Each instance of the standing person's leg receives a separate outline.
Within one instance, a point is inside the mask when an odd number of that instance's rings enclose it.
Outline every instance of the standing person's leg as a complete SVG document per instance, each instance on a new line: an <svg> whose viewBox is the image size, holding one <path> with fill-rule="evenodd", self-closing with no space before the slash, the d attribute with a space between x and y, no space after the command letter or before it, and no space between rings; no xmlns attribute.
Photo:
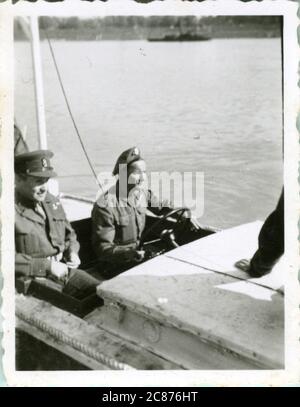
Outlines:
<svg viewBox="0 0 300 407"><path fill-rule="evenodd" d="M283 189L280 198L276 208L268 217L264 223L259 234L258 243L258 249L252 257L251 261L244 259L239 261L235 264L237 268L247 272L252 277L260 277L269 273L278 260L284 252L284 200Z"/></svg>
<svg viewBox="0 0 300 407"><path fill-rule="evenodd" d="M254 277L259 277L270 272L275 264L284 252L284 205L283 190L282 192L279 201L275 210L268 217L263 225L259 235L259 247L250 262L249 274Z"/></svg>

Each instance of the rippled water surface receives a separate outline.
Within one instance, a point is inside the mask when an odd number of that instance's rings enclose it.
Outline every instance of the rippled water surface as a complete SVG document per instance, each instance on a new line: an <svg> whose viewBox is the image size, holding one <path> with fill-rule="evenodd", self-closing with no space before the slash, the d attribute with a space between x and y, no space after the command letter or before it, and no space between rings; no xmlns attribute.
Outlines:
<svg viewBox="0 0 300 407"><path fill-rule="evenodd" d="M75 119L96 172L112 170L115 160L122 150L135 145L139 146L148 164L148 169L154 171L200 171L204 173L205 186L204 191L205 210L201 220L205 223L223 228L258 219L264 219L275 206L280 194L282 183L281 51L279 39L229 39L203 42L169 43L150 43L143 41L53 42L53 46L64 84ZM54 164L60 176L60 190L95 198L97 188L68 114L50 55L47 43L43 42L41 47L42 51L48 138L49 147L55 152ZM37 148L31 61L29 44L17 42L15 52L15 72L16 78L15 97L16 117L21 127L27 124L27 138L31 148Z"/></svg>

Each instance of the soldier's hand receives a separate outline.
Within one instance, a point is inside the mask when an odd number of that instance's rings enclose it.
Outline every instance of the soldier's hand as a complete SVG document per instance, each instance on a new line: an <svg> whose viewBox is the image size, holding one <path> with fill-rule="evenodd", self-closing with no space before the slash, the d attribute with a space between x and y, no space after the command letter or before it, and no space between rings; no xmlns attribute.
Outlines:
<svg viewBox="0 0 300 407"><path fill-rule="evenodd" d="M65 258L66 263L69 268L78 268L81 262L79 258L79 257L76 252L70 252Z"/></svg>
<svg viewBox="0 0 300 407"><path fill-rule="evenodd" d="M137 250L136 249L135 254L134 260L139 263L140 262L145 258L145 251L143 250Z"/></svg>
<svg viewBox="0 0 300 407"><path fill-rule="evenodd" d="M68 266L65 264L60 262L54 261L51 262L50 276L54 277L59 280L63 280L67 277L68 273Z"/></svg>
<svg viewBox="0 0 300 407"><path fill-rule="evenodd" d="M144 259L145 253L145 251L141 250L132 249L128 249L124 254L125 261L130 262L135 262L139 263L140 262Z"/></svg>
<svg viewBox="0 0 300 407"><path fill-rule="evenodd" d="M195 230L199 230L201 228L199 223L195 217L190 215L188 211L185 211L182 216L183 219L185 220L189 219L190 224L192 229Z"/></svg>

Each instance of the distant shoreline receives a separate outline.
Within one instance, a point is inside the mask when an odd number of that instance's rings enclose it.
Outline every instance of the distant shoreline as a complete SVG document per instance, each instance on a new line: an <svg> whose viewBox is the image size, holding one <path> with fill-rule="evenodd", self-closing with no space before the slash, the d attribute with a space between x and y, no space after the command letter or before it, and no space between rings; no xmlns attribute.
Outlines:
<svg viewBox="0 0 300 407"><path fill-rule="evenodd" d="M167 34L191 33L203 35L212 39L227 38L277 38L281 36L281 17L277 16L226 16L206 17L198 19L194 16L175 17L173 16L156 17L128 16L112 16L101 18L80 19L77 17L63 18L41 17L39 20L41 40L45 38L44 28L47 30L47 36L52 39L59 40L86 40L90 41L109 40L146 40L150 37L162 37ZM20 25L16 19L14 30L15 40L19 40L26 39Z"/></svg>
<svg viewBox="0 0 300 407"><path fill-rule="evenodd" d="M147 41L148 43L147 39L135 38L126 39L122 38L105 38L101 39L85 38L75 38L69 37L71 38L59 37L61 38L54 37L50 37L51 40L60 41L72 41L77 42L75 41L81 42L79 41L86 42L84 41L90 42L94 42L117 41ZM266 37L258 36L246 36L242 37L218 37L210 39L212 40L219 40L224 39L222 40L244 39L271 39L280 38L279 36L275 36L271 37L271 36ZM180 41L176 42L174 41L170 42L166 41L161 41L155 42L154 40L154 43L169 43L167 44L174 43L181 43L185 42L200 43L206 42L207 44L207 41ZM17 42L25 42L27 41L23 38L15 38L14 40ZM41 42L47 41L46 40L46 39L42 37Z"/></svg>

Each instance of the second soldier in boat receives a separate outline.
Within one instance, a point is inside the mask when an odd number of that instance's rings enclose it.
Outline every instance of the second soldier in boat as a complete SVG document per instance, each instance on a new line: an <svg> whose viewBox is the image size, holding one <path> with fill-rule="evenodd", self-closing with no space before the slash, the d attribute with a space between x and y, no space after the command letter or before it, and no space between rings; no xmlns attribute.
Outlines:
<svg viewBox="0 0 300 407"><path fill-rule="evenodd" d="M107 192L101 195L95 203L92 212L92 244L97 257L103 266L103 263L108 271L106 277L112 277L120 272L125 270L144 260L147 255L146 251L139 248L139 244L146 226L146 211L148 209L156 215L163 215L168 213L172 209L172 205L167 202L160 202L148 187L145 161L141 156L140 151L136 146L123 152L119 157L114 167L113 174L118 177L116 184L111 187Z"/></svg>

